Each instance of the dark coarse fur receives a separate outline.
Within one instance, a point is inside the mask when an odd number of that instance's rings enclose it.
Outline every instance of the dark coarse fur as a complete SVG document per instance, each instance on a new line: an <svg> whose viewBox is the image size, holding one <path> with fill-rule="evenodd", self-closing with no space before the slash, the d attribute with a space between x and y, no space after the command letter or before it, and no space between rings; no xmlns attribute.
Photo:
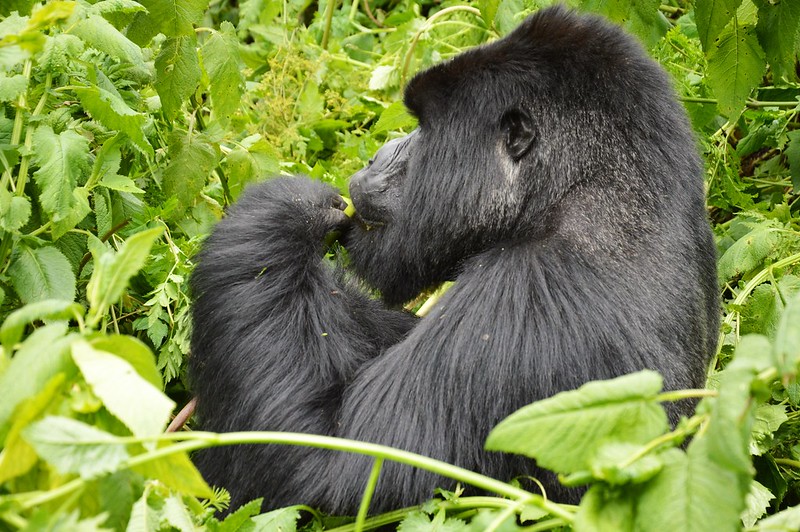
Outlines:
<svg viewBox="0 0 800 532"><path fill-rule="evenodd" d="M421 122L416 133L381 150L373 164L355 176L350 191L365 223L347 223L337 194L327 186L302 177L273 179L249 189L207 240L192 280L195 297L191 377L204 430L278 430L325 434L385 444L441 459L503 480L527 473L545 478L550 498L569 502L577 497L523 458L483 451L483 442L494 424L524 405L591 380L609 378L645 368L659 370L668 389L701 387L718 328L715 252L705 213L701 167L687 121L662 70L622 31L598 19L553 7L532 16L508 37L467 52L416 76L406 90L405 103ZM198 454L197 463L208 481L231 489L234 505L262 495L268 508L304 502L334 513L355 513L372 461L355 455L288 446L266 445L219 448ZM423 471L386 463L372 504L372 512L419 503L453 482ZM333 229L343 230L354 273L382 293L383 301L371 299L322 258L324 236ZM393 306L449 278L457 281L428 316L418 320ZM683 403L669 410L673 421L692 407Z"/></svg>

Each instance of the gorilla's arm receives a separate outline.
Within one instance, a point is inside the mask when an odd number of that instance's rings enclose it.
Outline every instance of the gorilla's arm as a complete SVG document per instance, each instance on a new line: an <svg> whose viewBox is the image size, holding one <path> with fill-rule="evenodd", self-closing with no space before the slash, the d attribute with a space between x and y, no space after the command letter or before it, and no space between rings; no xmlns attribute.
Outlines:
<svg viewBox="0 0 800 532"><path fill-rule="evenodd" d="M325 235L347 222L341 198L332 187L304 178L277 178L248 189L206 242L191 280L194 297L192 353L190 375L198 401L197 410L205 429L213 431L250 430L284 430L331 434L343 388L350 381L359 366L402 338L416 322L410 314L386 309L350 284L323 257ZM281 459L290 450L251 446L208 450L197 459L207 479L213 483L236 477L246 484L231 487L236 505L263 494L264 477L287 478L302 460L294 449L291 460Z"/></svg>

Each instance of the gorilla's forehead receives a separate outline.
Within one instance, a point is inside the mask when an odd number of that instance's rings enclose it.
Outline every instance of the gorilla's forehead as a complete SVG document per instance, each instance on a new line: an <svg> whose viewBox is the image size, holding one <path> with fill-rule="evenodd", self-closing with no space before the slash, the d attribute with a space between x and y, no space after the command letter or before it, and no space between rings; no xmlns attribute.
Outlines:
<svg viewBox="0 0 800 532"><path fill-rule="evenodd" d="M470 102L481 103L472 112L495 105L503 106L503 100L510 100L512 105L521 99L529 99L537 93L550 92L560 86L567 86L573 95L583 87L590 88L602 83L612 85L604 90L606 94L615 89L630 90L618 81L622 72L635 70L638 75L622 76L628 85L654 69L640 45L619 28L596 16L578 14L560 6L542 10L529 17L516 29L504 38L468 51L418 74L408 84L405 94L405 105L424 123L432 116L445 111L451 114L454 106Z"/></svg>

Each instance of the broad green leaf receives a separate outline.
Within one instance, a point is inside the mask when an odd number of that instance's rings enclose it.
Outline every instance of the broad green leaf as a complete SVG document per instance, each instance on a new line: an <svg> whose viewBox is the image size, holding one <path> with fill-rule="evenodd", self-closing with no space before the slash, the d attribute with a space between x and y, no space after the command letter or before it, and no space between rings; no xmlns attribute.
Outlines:
<svg viewBox="0 0 800 532"><path fill-rule="evenodd" d="M36 329L25 341L12 359L8 367L0 376L0 388L3 392L0 396L0 442L5 440L16 408L24 401L40 393L53 378L60 373L70 376L76 372L69 356L69 346L73 338L67 335L67 326L61 322Z"/></svg>
<svg viewBox="0 0 800 532"><path fill-rule="evenodd" d="M707 55L709 54L715 41L731 19L732 19L742 0L697 0L695 4L695 20L701 44Z"/></svg>
<svg viewBox="0 0 800 532"><path fill-rule="evenodd" d="M796 374L798 371L798 364L800 360L800 319L800 294L795 294L792 298L788 300L777 331L775 341L775 361L779 369L784 375L789 376Z"/></svg>
<svg viewBox="0 0 800 532"><path fill-rule="evenodd" d="M631 483L641 483L650 479L660 471L663 465L657 454L646 454L629 464L631 457L636 456L643 450L643 446L624 443L612 443L600 447L592 462L591 471L594 478L604 481L612 485L621 485Z"/></svg>
<svg viewBox="0 0 800 532"><path fill-rule="evenodd" d="M194 25L200 23L204 13L209 4L209 0L140 0L141 4L147 9L152 20L157 21L162 32L169 37L193 34L194 30Z"/></svg>
<svg viewBox="0 0 800 532"><path fill-rule="evenodd" d="M708 62L707 79L718 100L720 110L724 115L733 118L743 109L750 94L761 80L766 66L766 59L757 37L754 25L739 25L734 18L734 22L721 33L718 40L708 54Z"/></svg>
<svg viewBox="0 0 800 532"><path fill-rule="evenodd" d="M71 59L79 56L84 50L84 42L78 37L73 35L60 33L53 36L46 36L45 44L39 60L43 70L54 73L63 72L67 72L71 63Z"/></svg>
<svg viewBox="0 0 800 532"><path fill-rule="evenodd" d="M94 85L87 87L76 87L74 91L85 108L93 118L112 130L120 131L128 136L136 148L146 155L153 157L153 149L145 137L143 131L147 118L146 116L133 110L117 94Z"/></svg>
<svg viewBox="0 0 800 532"><path fill-rule="evenodd" d="M523 408L505 419L491 431L486 443L486 449L521 454L536 459L540 466L562 473L570 473L589 469L592 458L600 447L608 442L644 443L662 434L667 428L666 414L654 397L661 391L662 379L655 371L643 371L610 380L590 382L575 390L561 393ZM565 440L570 442L569 446L564 445Z"/></svg>
<svg viewBox="0 0 800 532"><path fill-rule="evenodd" d="M250 518L260 513L263 500L259 498L239 507L238 509L225 517L224 521L221 522L212 517L208 520L207 524L209 532L238 532L248 530L245 527L252 523Z"/></svg>
<svg viewBox="0 0 800 532"><path fill-rule="evenodd" d="M785 308L784 298L789 299L800 291L800 277L792 275L785 275L779 278L777 284L765 283L757 287L745 303L740 312L742 319L739 333L743 335L754 333L763 334L770 338L774 338L778 328L781 317Z"/></svg>
<svg viewBox="0 0 800 532"><path fill-rule="evenodd" d="M127 14L146 11L145 7L140 4L142 3L132 0L102 0L93 5L89 8L91 12L103 15L115 14L120 13Z"/></svg>
<svg viewBox="0 0 800 532"><path fill-rule="evenodd" d="M718 279L721 284L759 267L770 254L775 251L780 241L779 237L774 228L762 226L757 226L746 235L737 240L732 246L725 251L718 264Z"/></svg>
<svg viewBox="0 0 800 532"><path fill-rule="evenodd" d="M177 495L173 494L166 498L163 509L163 517L166 522L173 527L181 531L191 532L197 529L191 516L181 498Z"/></svg>
<svg viewBox="0 0 800 532"><path fill-rule="evenodd" d="M267 530L277 530L289 532L296 530L297 521L300 517L300 513L296 507L289 507L273 511L253 517L252 520L258 527Z"/></svg>
<svg viewBox="0 0 800 532"><path fill-rule="evenodd" d="M634 532L635 499L627 492L612 490L601 484L591 487L581 500L579 508L575 518L575 529L584 532Z"/></svg>
<svg viewBox="0 0 800 532"><path fill-rule="evenodd" d="M391 131L407 129L412 129L417 126L417 119L410 114L402 102L399 101L392 104L382 112L378 121L372 131L373 135L387 131Z"/></svg>
<svg viewBox="0 0 800 532"><path fill-rule="evenodd" d="M54 220L51 227L51 233L54 241L58 239L69 231L76 227L87 215L91 213L91 207L88 200L89 191L84 187L78 187L72 190L73 202L69 211L66 215L57 221Z"/></svg>
<svg viewBox="0 0 800 532"><path fill-rule="evenodd" d="M499 0L479 0L478 5L483 19L486 26L491 28L494 22L495 17L499 6Z"/></svg>
<svg viewBox="0 0 800 532"><path fill-rule="evenodd" d="M765 515L770 506L770 501L776 498L765 486L756 481L753 481L749 492L746 498L746 507L741 517L743 523L745 527L749 528L753 526L759 518Z"/></svg>
<svg viewBox="0 0 800 532"><path fill-rule="evenodd" d="M0 485L10 479L26 473L37 461L36 453L21 436L22 430L44 413L58 393L65 381L65 375L61 373L53 377L47 384L41 392L26 400L16 409L9 432L3 444L4 448L0 456Z"/></svg>
<svg viewBox="0 0 800 532"><path fill-rule="evenodd" d="M89 478L118 469L129 457L125 444L113 435L79 421L63 417L49 416L31 425L23 431L23 436L32 446L38 455L54 466L62 473L76 473L85 478Z"/></svg>
<svg viewBox="0 0 800 532"><path fill-rule="evenodd" d="M148 478L157 479L172 489L178 492L204 498L209 498L213 496L213 491L205 481L186 453L172 453L163 457L134 466L132 469ZM164 444L158 447L163 448Z"/></svg>
<svg viewBox="0 0 800 532"><path fill-rule="evenodd" d="M761 404L755 411L755 417L751 431L751 438L749 450L751 455L759 456L770 450L774 441L774 434L783 423L789 420L786 411L786 406L783 404Z"/></svg>
<svg viewBox="0 0 800 532"><path fill-rule="evenodd" d="M120 357L96 348L86 341L75 341L72 346L72 357L95 395L102 400L105 408L126 425L135 436L150 436L162 433L176 404L149 382L142 378L128 362Z"/></svg>
<svg viewBox="0 0 800 532"><path fill-rule="evenodd" d="M16 232L27 223L31 213L31 206L30 202L26 197L13 195L4 188L0 188L0 229L10 232Z"/></svg>
<svg viewBox="0 0 800 532"><path fill-rule="evenodd" d="M88 319L90 324L97 324L109 306L117 301L123 294L131 277L136 274L148 258L149 252L156 239L163 233L163 227L156 227L141 232L129 237L116 254L109 250L99 257L96 257L93 274L87 286L87 298L90 304L90 309Z"/></svg>
<svg viewBox="0 0 800 532"><path fill-rule="evenodd" d="M76 282L72 267L64 255L56 247L49 246L33 249L21 243L8 270L11 282L20 298L26 304L51 299L55 299L72 302L75 298L76 290Z"/></svg>
<svg viewBox="0 0 800 532"><path fill-rule="evenodd" d="M73 192L74 188L89 175L89 141L73 130L67 130L56 135L48 125L37 127L33 135L33 162L40 167L33 176L41 192L39 198L41 205L55 222L68 217L76 201Z"/></svg>
<svg viewBox="0 0 800 532"><path fill-rule="evenodd" d="M240 107L244 84L244 79L241 69L239 51L239 46L234 27L226 21L220 25L220 30L214 33L204 44L202 48L203 65L208 75L209 83L209 88L212 104L212 116L219 120L225 121Z"/></svg>
<svg viewBox="0 0 800 532"><path fill-rule="evenodd" d="M163 389L162 378L155 364L155 358L149 347L135 337L123 335L98 335L90 339L90 344L96 349L113 354L127 361L136 371L142 377L158 389Z"/></svg>
<svg viewBox="0 0 800 532"><path fill-rule="evenodd" d="M126 530L126 532L148 532L161 530L162 513L160 504L158 508L149 504L149 500L150 496L157 497L157 494L153 494L150 490L145 490L141 497L134 503Z"/></svg>
<svg viewBox="0 0 800 532"><path fill-rule="evenodd" d="M201 77L200 67L196 48L197 42L194 32L190 34L169 38L162 44L160 52L155 61L156 71L156 79L155 86L160 98L164 114L169 120L173 119L180 110L182 105L195 91Z"/></svg>
<svg viewBox="0 0 800 532"><path fill-rule="evenodd" d="M80 20L69 31L97 50L108 54L121 61L129 63L143 70L147 68L145 64L141 49L118 30L102 16L91 14Z"/></svg>
<svg viewBox="0 0 800 532"><path fill-rule="evenodd" d="M755 532L796 532L800 527L800 505L785 509L756 523Z"/></svg>
<svg viewBox="0 0 800 532"><path fill-rule="evenodd" d="M700 440L692 443L686 453L676 449L667 450L662 455L664 466L660 473L644 487L638 498L638 506L636 510L636 530L658 532L662 531L707 532L712 530L716 532L737 531L741 529L739 517L744 507L744 493L737 493L738 478L736 474L710 459Z"/></svg>
<svg viewBox="0 0 800 532"><path fill-rule="evenodd" d="M191 206L199 194L217 163L217 154L214 147L201 135L184 133L176 130L171 134L169 152L171 159L169 165L164 169L162 184L163 191L167 197L175 197L178 202L179 210L173 214L173 218L181 216L186 209Z"/></svg>
<svg viewBox="0 0 800 532"><path fill-rule="evenodd" d="M136 186L135 182L131 179L129 177L116 174L107 176L101 180L99 184L109 189L136 194L144 194L145 191Z"/></svg>
<svg viewBox="0 0 800 532"><path fill-rule="evenodd" d="M775 77L789 81L794 81L795 75L796 40L800 23L800 2L788 0L784 0L777 2L766 0L755 0L758 7L758 18L757 31L759 39Z"/></svg>
<svg viewBox="0 0 800 532"><path fill-rule="evenodd" d="M29 82L23 74L8 76L4 73L0 72L0 102L10 102L15 101L27 88Z"/></svg>
<svg viewBox="0 0 800 532"><path fill-rule="evenodd" d="M29 324L39 320L49 321L70 320L83 316L83 308L80 304L64 300L58 300L48 299L29 304L9 314L0 327L0 343L9 353L13 346L21 339L25 327Z"/></svg>

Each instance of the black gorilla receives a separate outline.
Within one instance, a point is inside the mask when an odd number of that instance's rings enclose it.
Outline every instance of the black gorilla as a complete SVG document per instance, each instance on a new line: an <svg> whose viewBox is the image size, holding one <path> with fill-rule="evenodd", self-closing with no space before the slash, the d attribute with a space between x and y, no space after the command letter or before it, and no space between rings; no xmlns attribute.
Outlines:
<svg viewBox="0 0 800 532"><path fill-rule="evenodd" d="M331 187L302 177L277 178L250 188L208 238L191 281L195 297L191 373L202 427L211 431L280 430L325 434L390 445L434 457L504 480L522 474L543 475L528 459L483 451L483 442L493 425L522 406L594 379L610 378L647 367L660 371L670 389L702 386L718 332L715 251L705 212L701 166L690 129L665 75L632 38L602 20L553 7L532 16L506 38L471 50L417 75L406 88L405 103L421 124L414 133L386 145L369 166L352 178L351 195L358 214L353 222L342 213L343 201ZM371 466L371 459L350 454L279 445L220 447L199 454L198 465L208 481L231 489L234 505L262 495L268 508L305 502L335 513L355 513ZM373 502L372 511L419 503L453 483L424 471L386 463ZM323 259L325 236L339 229L355 275L381 292L383 302L372 299L346 274ZM427 317L419 319L393 307L446 280L457 281ZM574 501L575 495L547 477L550 498ZM674 421L688 406L678 404L669 412Z"/></svg>

